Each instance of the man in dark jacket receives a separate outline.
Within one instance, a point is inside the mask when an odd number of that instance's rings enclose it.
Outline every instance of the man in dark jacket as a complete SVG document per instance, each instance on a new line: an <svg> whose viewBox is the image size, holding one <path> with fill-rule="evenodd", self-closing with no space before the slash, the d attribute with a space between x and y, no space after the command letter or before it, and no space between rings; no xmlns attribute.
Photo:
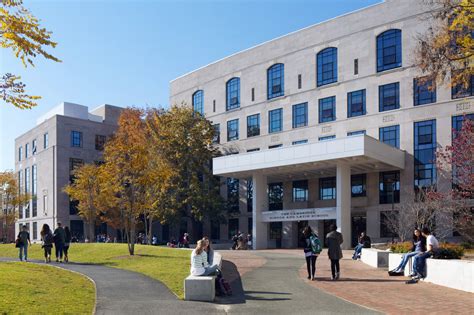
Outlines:
<svg viewBox="0 0 474 315"><path fill-rule="evenodd" d="M66 236L63 228L61 222L57 222L57 227L54 232L55 253L56 257L56 262L58 262L62 263L63 256L63 252L65 241Z"/></svg>
<svg viewBox="0 0 474 315"><path fill-rule="evenodd" d="M371 241L370 237L365 234L365 232L362 232L359 238L358 243L354 249L354 253L352 259L355 260L356 260L361 257L360 256L363 247L364 248L370 248L371 246Z"/></svg>
<svg viewBox="0 0 474 315"><path fill-rule="evenodd" d="M337 280L340 276L340 269L339 260L343 257L342 252L341 245L343 242L343 238L342 234L337 231L337 227L335 224L331 224L330 228L330 232L326 236L326 244L328 248L328 254L330 261L331 259L331 264L332 280Z"/></svg>

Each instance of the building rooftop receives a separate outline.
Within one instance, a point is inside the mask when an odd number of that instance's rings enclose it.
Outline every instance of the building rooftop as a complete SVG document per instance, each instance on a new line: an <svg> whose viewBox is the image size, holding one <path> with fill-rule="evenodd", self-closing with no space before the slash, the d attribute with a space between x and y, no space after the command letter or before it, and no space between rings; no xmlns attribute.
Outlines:
<svg viewBox="0 0 474 315"><path fill-rule="evenodd" d="M93 121L98 122L104 122L108 118L107 112L104 108L111 108L117 110L122 110L123 108L111 105L105 104L101 105L90 111L88 107L83 105L68 102L64 102L53 108L43 115L38 118L36 123L38 125L51 118L57 115L80 119Z"/></svg>

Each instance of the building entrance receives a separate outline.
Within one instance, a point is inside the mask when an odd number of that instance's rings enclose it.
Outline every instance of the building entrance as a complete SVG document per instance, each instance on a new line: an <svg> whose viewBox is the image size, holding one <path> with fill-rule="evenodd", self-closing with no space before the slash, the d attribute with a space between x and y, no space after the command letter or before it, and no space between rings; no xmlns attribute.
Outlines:
<svg viewBox="0 0 474 315"><path fill-rule="evenodd" d="M364 215L359 215L357 216L352 216L352 247L356 246L358 242L358 237L360 236L361 232L366 232L366 216Z"/></svg>

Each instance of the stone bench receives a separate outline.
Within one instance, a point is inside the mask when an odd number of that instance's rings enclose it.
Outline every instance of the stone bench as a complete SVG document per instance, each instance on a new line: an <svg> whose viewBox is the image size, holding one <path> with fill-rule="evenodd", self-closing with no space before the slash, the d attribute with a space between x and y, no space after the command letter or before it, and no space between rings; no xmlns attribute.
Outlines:
<svg viewBox="0 0 474 315"><path fill-rule="evenodd" d="M393 270L398 267L401 261L404 254L402 253L389 253L389 258L388 271ZM408 276L412 273L413 267L413 257L411 257L408 262L404 270L404 276Z"/></svg>
<svg viewBox="0 0 474 315"><path fill-rule="evenodd" d="M455 259L446 260L442 259L426 259L426 277L424 281L447 287L464 291L474 293L474 261Z"/></svg>
<svg viewBox="0 0 474 315"><path fill-rule="evenodd" d="M214 301L215 295L215 276L195 276L189 275L184 281L184 296L185 300L192 301ZM218 252L214 251L213 263L218 265L220 269L222 265L222 255Z"/></svg>
<svg viewBox="0 0 474 315"><path fill-rule="evenodd" d="M389 263L389 252L372 248L363 248L361 254L361 261L373 267L380 268L384 268L388 267Z"/></svg>

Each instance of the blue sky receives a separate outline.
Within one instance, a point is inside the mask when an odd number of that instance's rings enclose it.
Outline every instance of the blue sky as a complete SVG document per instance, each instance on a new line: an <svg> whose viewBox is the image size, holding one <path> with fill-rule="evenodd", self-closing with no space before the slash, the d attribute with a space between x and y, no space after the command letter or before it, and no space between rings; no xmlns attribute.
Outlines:
<svg viewBox="0 0 474 315"><path fill-rule="evenodd" d="M35 109L22 111L0 102L0 171L14 168L14 139L35 126L37 117L63 101L78 103L94 108L104 103L122 106L168 106L169 90L169 81L195 69L239 51L308 26L381 1L377 0L268 0L241 1L237 0L204 1L192 0L158 1L82 0L34 1L24 0L24 5L42 20L42 25L53 32L53 39L58 42L57 48L49 51L61 59L63 63L56 63L37 58L35 68L25 69L9 50L0 50L0 73L11 72L22 76L29 93L43 96Z"/></svg>

